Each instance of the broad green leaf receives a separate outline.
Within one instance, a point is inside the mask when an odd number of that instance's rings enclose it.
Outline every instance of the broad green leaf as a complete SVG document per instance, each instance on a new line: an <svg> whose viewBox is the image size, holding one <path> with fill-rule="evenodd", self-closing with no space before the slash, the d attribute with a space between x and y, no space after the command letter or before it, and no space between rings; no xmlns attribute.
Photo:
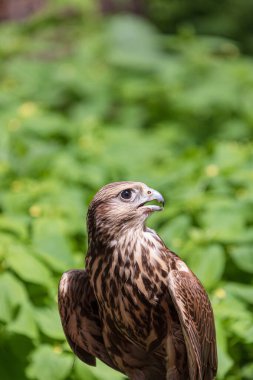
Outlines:
<svg viewBox="0 0 253 380"><path fill-rule="evenodd" d="M44 197L45 198L41 201L41 205L44 211L45 215L49 215L49 218L53 216L54 222L55 224L59 224L64 232L64 235L76 233L84 233L85 225L85 218L86 213L85 208L86 208L85 201L85 191L78 188L73 188L72 186L66 189L61 189L60 184L57 190L56 188L54 193ZM67 176L67 169L65 166L65 173ZM79 176L82 175L80 171ZM70 180L69 176L67 180Z"/></svg>
<svg viewBox="0 0 253 380"><path fill-rule="evenodd" d="M200 218L201 224L205 230L209 235L212 239L227 243L231 243L236 242L241 240L241 237L244 231L245 217L247 210L239 204L235 204L234 201L230 201L226 199L218 199L212 201L214 202L209 202L207 209L202 212Z"/></svg>
<svg viewBox="0 0 253 380"><path fill-rule="evenodd" d="M97 361L97 366L95 367L91 367L91 371L94 376L99 380L99 379L108 380L122 380L126 377L125 376L118 372L114 370L102 362L98 360Z"/></svg>
<svg viewBox="0 0 253 380"><path fill-rule="evenodd" d="M53 339L62 340L66 339L65 338L63 331L57 306L55 303L53 308L37 308L34 315L36 320L38 324L39 329L47 336Z"/></svg>
<svg viewBox="0 0 253 380"><path fill-rule="evenodd" d="M33 340L39 339L38 338L38 331L37 326L34 315L34 310L31 305L27 302L23 304L22 304L15 319L8 325L8 331L14 334L19 334L24 335Z"/></svg>
<svg viewBox="0 0 253 380"><path fill-rule="evenodd" d="M219 316L219 318L224 320L228 319L232 321L243 320L248 320L249 315L249 311L247 309L247 304L246 304L237 298L230 294L223 291L222 292L222 297L217 303L213 303L214 313Z"/></svg>
<svg viewBox="0 0 253 380"><path fill-rule="evenodd" d="M0 248L0 260L2 260L6 257L8 253L11 249L11 248L16 242L16 240L14 240L13 236L9 236L11 235L5 232L0 232L1 245Z"/></svg>
<svg viewBox="0 0 253 380"><path fill-rule="evenodd" d="M2 380L14 380L12 379L26 380L27 378L25 375L25 367L26 363L25 359L29 353L29 350L27 350L26 344L20 341L20 336L12 336L10 340L6 341L3 336L1 336L0 351L0 368L1 368L0 372ZM13 344L19 353L19 355L13 348ZM31 351L31 346L29 348Z"/></svg>
<svg viewBox="0 0 253 380"><path fill-rule="evenodd" d="M191 221L189 216L183 214L169 220L160 230L159 228L159 233L163 237L165 242L171 249L175 249L176 250L183 245L185 240L187 239L187 235L189 231L191 225Z"/></svg>
<svg viewBox="0 0 253 380"><path fill-rule="evenodd" d="M248 303L253 304L253 286L251 285L244 285L246 284L227 282L224 286L225 291L228 293L230 293L235 296Z"/></svg>
<svg viewBox="0 0 253 380"><path fill-rule="evenodd" d="M24 247L17 246L13 246L13 252L9 253L6 259L7 266L17 273L17 275L21 277L24 281L42 285L48 287L52 286L52 281L50 273L48 269L36 256L31 253L29 248L27 248L27 252Z"/></svg>
<svg viewBox="0 0 253 380"><path fill-rule="evenodd" d="M234 247L230 250L230 254L233 260L238 267L244 271L251 273L253 273L253 252L252 245L240 245L242 246Z"/></svg>
<svg viewBox="0 0 253 380"><path fill-rule="evenodd" d="M45 260L51 268L59 272L61 272L72 267L74 263L73 261L70 247L69 242L64 234L64 231L60 227L58 223L54 220L46 219L37 219L34 224L33 247L41 259Z"/></svg>
<svg viewBox="0 0 253 380"><path fill-rule="evenodd" d="M28 232L28 218L24 217L20 217L13 215L9 216L5 216L0 217L0 230L3 231L9 232L16 236L20 237L22 239L27 238Z"/></svg>
<svg viewBox="0 0 253 380"><path fill-rule="evenodd" d="M246 151L241 149L240 145L237 144L233 142L220 142L214 146L213 162L217 164L219 168L225 169L227 170L231 168L236 168L244 164L245 157L247 152Z"/></svg>
<svg viewBox="0 0 253 380"><path fill-rule="evenodd" d="M231 331L235 336L239 337L241 342L248 344L253 344L253 319L251 313L245 313L245 314L244 318L239 319L232 322L230 327Z"/></svg>
<svg viewBox="0 0 253 380"><path fill-rule="evenodd" d="M77 358L75 358L74 365L74 370L75 378L78 380L101 380L94 375L96 374L93 374L91 366L89 366L84 363Z"/></svg>
<svg viewBox="0 0 253 380"><path fill-rule="evenodd" d="M154 28L143 19L127 15L125 16L117 16L112 19L108 27L109 60L113 63L122 66L129 67L135 69L155 69L161 58L161 53L159 43L159 38Z"/></svg>
<svg viewBox="0 0 253 380"><path fill-rule="evenodd" d="M223 379L226 374L231 368L233 364L233 361L228 352L228 344L224 326L221 321L216 319L215 323L216 327L217 346L218 350L218 377L222 379Z"/></svg>
<svg viewBox="0 0 253 380"><path fill-rule="evenodd" d="M253 368L253 363L249 363L248 365L244 366L241 370L241 374L243 377L243 379L252 380Z"/></svg>
<svg viewBox="0 0 253 380"><path fill-rule="evenodd" d="M10 322L13 317L13 313L16 307L27 303L28 298L26 290L23 284L14 276L8 272L0 274L0 286L1 290L0 295L0 305L1 303L0 312L0 319L4 322Z"/></svg>
<svg viewBox="0 0 253 380"><path fill-rule="evenodd" d="M194 251L193 251L189 257L189 266L198 277L204 285L205 287L210 288L214 287L220 280L222 276L224 270L225 264L225 254L223 248L219 245L212 245L208 246L199 247Z"/></svg>
<svg viewBox="0 0 253 380"><path fill-rule="evenodd" d="M71 355L60 352L52 346L46 345L42 345L34 351L31 356L30 363L26 370L27 376L30 379L43 380L47 379L62 380L67 378L71 370L73 362L73 358Z"/></svg>
<svg viewBox="0 0 253 380"><path fill-rule="evenodd" d="M213 302L214 314L225 323L226 322L228 328L227 329L232 335L241 341L245 343L253 343L253 327L252 329L253 322L252 313L248 310L247 305L230 294L226 294L224 291L223 298L218 301L217 303Z"/></svg>

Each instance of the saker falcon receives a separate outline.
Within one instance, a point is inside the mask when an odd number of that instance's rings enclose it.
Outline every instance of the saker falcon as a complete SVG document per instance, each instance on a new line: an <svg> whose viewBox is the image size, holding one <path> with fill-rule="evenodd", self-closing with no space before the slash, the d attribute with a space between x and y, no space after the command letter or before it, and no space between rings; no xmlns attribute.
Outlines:
<svg viewBox="0 0 253 380"><path fill-rule="evenodd" d="M211 380L215 378L217 367L217 356L214 319L211 304L201 283L182 260L177 255L167 248L157 233L146 226L145 222L150 213L163 209L160 205L148 203L155 200L163 206L164 200L160 193L139 182L117 182L106 185L96 194L89 207L87 216L88 238L88 248L85 270L71 270L63 274L59 287L59 310L65 335L73 351L83 362L95 366L97 357L111 367L123 373L133 380Z"/></svg>

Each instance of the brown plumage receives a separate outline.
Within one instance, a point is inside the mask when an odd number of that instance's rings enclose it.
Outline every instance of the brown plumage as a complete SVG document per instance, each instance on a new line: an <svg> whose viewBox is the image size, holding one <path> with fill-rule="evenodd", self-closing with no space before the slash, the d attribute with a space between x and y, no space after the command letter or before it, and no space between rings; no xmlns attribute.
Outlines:
<svg viewBox="0 0 253 380"><path fill-rule="evenodd" d="M95 196L89 207L87 219L88 229L88 250L86 260L86 270L72 270L63 274L59 288L59 310L64 331L71 348L79 358L89 365L95 365L95 357L125 374L132 380L211 380L215 378L217 367L215 329L212 308L204 288L196 277L179 257L168 249L156 232L145 226L145 220L153 211L160 210L161 206L146 204L153 199L163 203L162 195L140 182L117 182L105 186Z"/></svg>

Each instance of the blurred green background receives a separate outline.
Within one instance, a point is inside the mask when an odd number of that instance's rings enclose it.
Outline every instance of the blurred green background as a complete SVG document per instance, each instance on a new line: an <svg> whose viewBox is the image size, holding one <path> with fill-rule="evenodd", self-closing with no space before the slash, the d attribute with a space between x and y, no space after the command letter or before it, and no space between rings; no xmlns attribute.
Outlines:
<svg viewBox="0 0 253 380"><path fill-rule="evenodd" d="M251 55L253 51L252 1L201 2L149 0L140 12L140 16L118 12L102 14L97 3L91 0L58 1L52 1L26 21L2 23L0 29L0 287L0 380L64 380L116 380L124 377L100 363L97 368L88 367L73 356L64 338L57 310L57 285L62 272L72 268L82 268L87 242L85 219L88 204L95 192L107 182L127 179L142 181L162 192L167 201L165 211L152 216L148 224L157 230L168 246L179 254L199 277L209 293L215 311L219 357L219 380L253 379L253 248L253 63Z"/></svg>

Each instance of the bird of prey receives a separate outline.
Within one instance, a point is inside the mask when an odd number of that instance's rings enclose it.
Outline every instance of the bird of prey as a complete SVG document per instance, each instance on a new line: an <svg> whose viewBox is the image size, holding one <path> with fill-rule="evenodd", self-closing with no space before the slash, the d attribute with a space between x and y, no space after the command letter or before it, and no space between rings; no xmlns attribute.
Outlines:
<svg viewBox="0 0 253 380"><path fill-rule="evenodd" d="M71 270L63 274L59 287L59 310L65 335L74 353L84 362L95 366L97 357L109 366L123 373L131 380L211 380L215 378L217 367L217 356L214 319L211 304L201 283L182 260L166 246L156 232L145 225L146 218L155 211L161 210L164 203L162 195L141 182L116 182L104 186L95 196L90 204L87 217L88 237L88 248L85 270Z"/></svg>

